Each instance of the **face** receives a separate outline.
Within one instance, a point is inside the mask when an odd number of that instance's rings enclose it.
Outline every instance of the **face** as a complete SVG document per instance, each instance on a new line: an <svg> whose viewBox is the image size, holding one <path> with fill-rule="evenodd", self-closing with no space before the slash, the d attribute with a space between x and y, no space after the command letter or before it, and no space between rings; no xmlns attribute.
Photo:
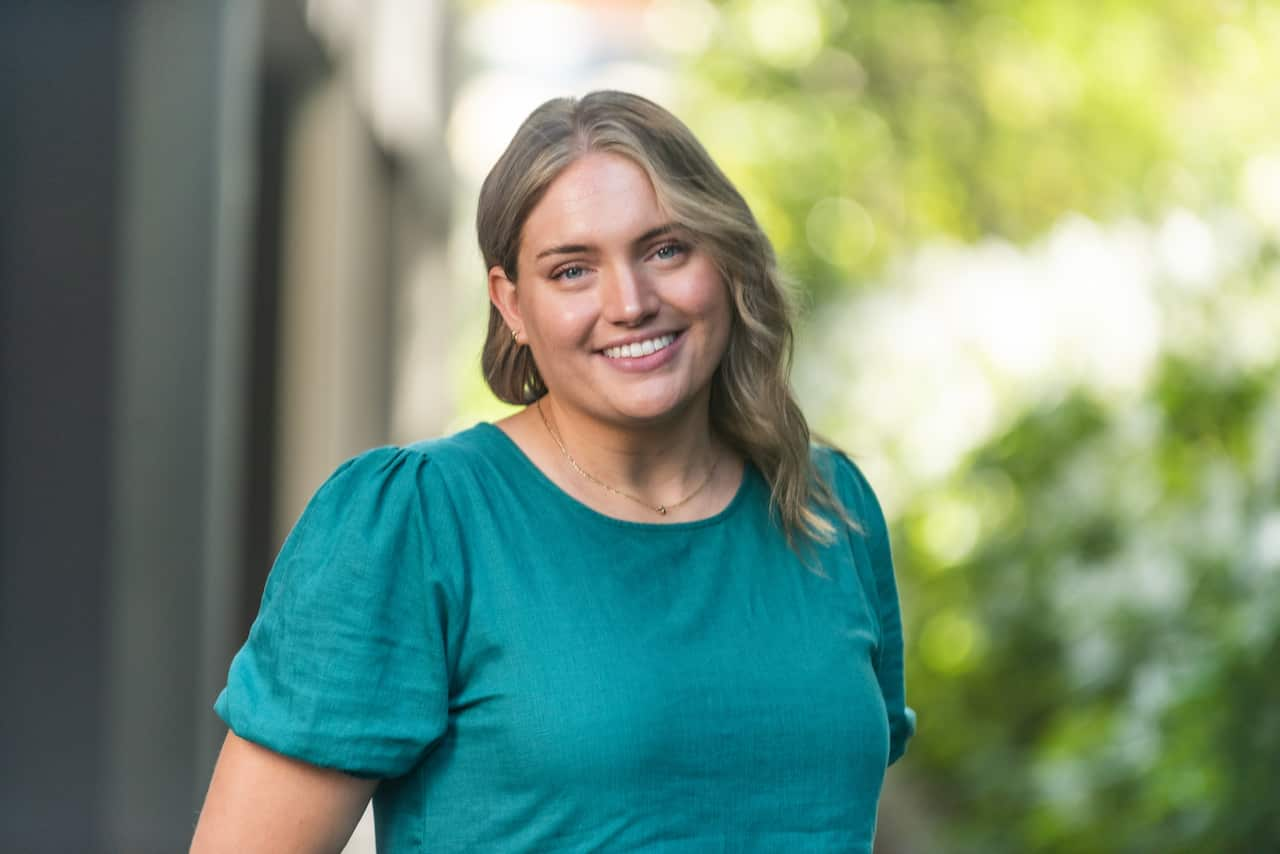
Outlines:
<svg viewBox="0 0 1280 854"><path fill-rule="evenodd" d="M664 217L647 174L631 160L615 154L591 153L574 162L554 180L525 222L518 258L518 282L509 281L498 266L490 270L490 296L508 324L530 348L555 406L595 420L621 426L658 422L674 416L707 412L711 380L727 347L731 318L728 290L710 257Z"/></svg>

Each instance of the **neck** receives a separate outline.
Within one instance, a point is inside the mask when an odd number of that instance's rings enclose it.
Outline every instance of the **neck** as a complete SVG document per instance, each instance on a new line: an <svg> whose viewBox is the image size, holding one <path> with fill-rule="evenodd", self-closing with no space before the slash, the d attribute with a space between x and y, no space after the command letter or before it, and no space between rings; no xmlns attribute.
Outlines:
<svg viewBox="0 0 1280 854"><path fill-rule="evenodd" d="M559 438L565 452L583 471L615 489L630 493L655 505L676 502L703 483L720 452L720 445L711 429L708 401L699 400L661 420L638 425L617 425L587 416L560 405L550 394L539 402L550 427Z"/></svg>

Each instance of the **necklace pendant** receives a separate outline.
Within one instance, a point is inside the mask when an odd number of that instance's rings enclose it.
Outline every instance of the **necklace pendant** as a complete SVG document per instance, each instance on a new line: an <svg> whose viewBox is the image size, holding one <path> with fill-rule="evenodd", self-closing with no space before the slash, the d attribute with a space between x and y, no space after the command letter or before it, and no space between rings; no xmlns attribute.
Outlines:
<svg viewBox="0 0 1280 854"><path fill-rule="evenodd" d="M667 508L663 505L659 505L656 509L659 514L663 515L667 515Z"/></svg>

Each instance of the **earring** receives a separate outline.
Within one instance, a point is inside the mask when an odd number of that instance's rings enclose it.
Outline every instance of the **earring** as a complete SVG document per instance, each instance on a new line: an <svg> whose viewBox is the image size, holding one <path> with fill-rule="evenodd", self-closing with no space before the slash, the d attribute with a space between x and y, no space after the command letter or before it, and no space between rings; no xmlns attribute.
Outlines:
<svg viewBox="0 0 1280 854"><path fill-rule="evenodd" d="M515 344L519 345L519 332L513 329L512 328L511 333L512 339Z"/></svg>

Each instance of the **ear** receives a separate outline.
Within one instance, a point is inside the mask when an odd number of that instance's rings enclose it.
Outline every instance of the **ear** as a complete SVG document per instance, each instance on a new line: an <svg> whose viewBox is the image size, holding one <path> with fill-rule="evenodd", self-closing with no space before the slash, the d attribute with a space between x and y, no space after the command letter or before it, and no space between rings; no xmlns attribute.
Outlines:
<svg viewBox="0 0 1280 854"><path fill-rule="evenodd" d="M491 302L499 312L510 329L516 332L523 333L524 329L520 314L515 283L510 280L501 266L495 265L488 271L488 289Z"/></svg>

